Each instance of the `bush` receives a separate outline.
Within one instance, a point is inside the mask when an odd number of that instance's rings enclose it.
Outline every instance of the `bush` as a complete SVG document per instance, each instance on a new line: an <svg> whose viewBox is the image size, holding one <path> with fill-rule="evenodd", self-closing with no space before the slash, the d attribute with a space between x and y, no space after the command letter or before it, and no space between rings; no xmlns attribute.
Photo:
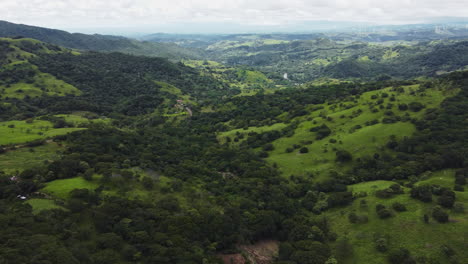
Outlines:
<svg viewBox="0 0 468 264"><path fill-rule="evenodd" d="M438 204L446 208L452 208L455 202L455 193L452 191L448 190L444 190L442 194L438 199Z"/></svg>
<svg viewBox="0 0 468 264"><path fill-rule="evenodd" d="M408 105L406 104L399 104L398 106L399 110L404 111L406 111L408 109Z"/></svg>
<svg viewBox="0 0 468 264"><path fill-rule="evenodd" d="M439 206L437 206L433 208L432 213L432 217L437 221L441 223L445 223L448 222L448 214Z"/></svg>
<svg viewBox="0 0 468 264"><path fill-rule="evenodd" d="M392 204L392 208L396 211L400 212L407 211L407 209L405 205L401 203L397 202L396 202Z"/></svg>
<svg viewBox="0 0 468 264"><path fill-rule="evenodd" d="M431 186L425 185L421 186L413 187L411 190L410 196L423 202L431 202L432 200L432 190Z"/></svg>
<svg viewBox="0 0 468 264"><path fill-rule="evenodd" d="M408 106L409 110L414 111L412 112L417 112L421 111L424 107L424 105L418 102L411 102Z"/></svg>
<svg viewBox="0 0 468 264"><path fill-rule="evenodd" d="M352 160L352 154L345 150L340 150L336 152L336 161L341 162L347 162Z"/></svg>
<svg viewBox="0 0 468 264"><path fill-rule="evenodd" d="M397 249L391 250L388 257L390 262L390 263L394 264L411 263L416 263L413 261L411 261L410 251L404 248L401 248Z"/></svg>
<svg viewBox="0 0 468 264"><path fill-rule="evenodd" d="M270 151L274 150L274 148L273 144L269 143L263 146L263 148L264 151Z"/></svg>
<svg viewBox="0 0 468 264"><path fill-rule="evenodd" d="M357 223L363 224L368 223L369 219L368 221L368 216L366 215L358 215Z"/></svg>
<svg viewBox="0 0 468 264"><path fill-rule="evenodd" d="M387 209L384 205L380 204L377 204L376 207L376 211L379 218L383 219L391 217L392 215L391 211Z"/></svg>
<svg viewBox="0 0 468 264"><path fill-rule="evenodd" d="M149 177L144 177L142 180L142 184L145 189L151 190L154 186L154 181Z"/></svg>
<svg viewBox="0 0 468 264"><path fill-rule="evenodd" d="M309 151L307 147L303 147L298 151L303 154L310 152Z"/></svg>
<svg viewBox="0 0 468 264"><path fill-rule="evenodd" d="M317 133L316 138L318 140L322 139L326 137L332 133L331 129L325 124L322 125L317 127L310 128L310 132L315 132Z"/></svg>
<svg viewBox="0 0 468 264"><path fill-rule="evenodd" d="M387 239L381 237L377 239L376 238L375 243L376 249L380 252L386 252L388 249L388 243Z"/></svg>

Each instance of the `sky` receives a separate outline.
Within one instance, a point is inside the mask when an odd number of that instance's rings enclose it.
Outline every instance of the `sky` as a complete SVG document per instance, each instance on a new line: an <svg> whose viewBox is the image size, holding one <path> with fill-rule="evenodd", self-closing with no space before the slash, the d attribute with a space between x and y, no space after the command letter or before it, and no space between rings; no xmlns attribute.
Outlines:
<svg viewBox="0 0 468 264"><path fill-rule="evenodd" d="M0 20L6 20L11 22L76 31L92 31L103 33L113 31L127 31L186 33L191 32L196 33L226 31L241 31L287 29L306 24L313 28L315 21L322 21L314 26L318 26L326 24L333 26L344 24L333 24L337 22L346 22L380 24L402 24L425 23L434 18L451 17L466 17L468 13L468 0L308 0L114 0L110 1L94 0L0 0Z"/></svg>

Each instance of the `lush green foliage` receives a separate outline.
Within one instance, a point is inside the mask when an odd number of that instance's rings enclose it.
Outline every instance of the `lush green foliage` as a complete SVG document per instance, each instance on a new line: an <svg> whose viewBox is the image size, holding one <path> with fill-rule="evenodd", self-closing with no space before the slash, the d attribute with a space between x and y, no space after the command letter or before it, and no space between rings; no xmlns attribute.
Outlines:
<svg viewBox="0 0 468 264"><path fill-rule="evenodd" d="M468 72L461 72L430 80L404 81L383 80L372 82L335 82L311 83L293 88L277 87L268 76L254 69L226 67L212 62L189 61L199 69L161 59L89 52L80 54L32 40L18 39L0 45L1 72L6 84L36 83L38 75L73 87L80 92L73 94L2 97L0 103L0 144L9 146L0 149L0 221L4 227L0 232L0 262L15 263L220 263L219 255L241 252L248 254L241 246L270 239L279 243L277 262L293 264L310 263L453 263L467 258L463 236L467 231L466 205L468 116ZM368 45L355 44L340 48L356 50L355 58L358 63L372 63L378 53L387 60L396 59L396 55L381 47L359 54ZM291 45L305 55L308 51L306 43L265 41L262 45L274 50L280 45ZM323 39L313 42L319 46L339 45ZM464 61L453 57L448 63L454 68ZM444 50L436 43L424 50ZM240 48L233 42L226 51ZM313 63L328 67L322 59ZM43 83L47 88L54 85L53 81ZM253 43L244 49L255 49L257 44Z"/></svg>

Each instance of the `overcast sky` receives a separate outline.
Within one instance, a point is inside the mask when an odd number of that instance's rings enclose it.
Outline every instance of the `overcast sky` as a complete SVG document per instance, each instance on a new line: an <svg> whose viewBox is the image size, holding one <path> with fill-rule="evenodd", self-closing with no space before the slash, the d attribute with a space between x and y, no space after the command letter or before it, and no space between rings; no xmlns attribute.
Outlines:
<svg viewBox="0 0 468 264"><path fill-rule="evenodd" d="M468 0L315 0L114 0L110 1L100 0L0 0L0 20L63 29L134 28L140 28L144 31L184 31L191 30L195 32L209 31L212 25L212 31L216 31L220 25L235 25L240 28L279 27L286 27L306 21L341 21L368 22L382 24L401 24L426 22L429 18L444 17L466 17L468 13Z"/></svg>

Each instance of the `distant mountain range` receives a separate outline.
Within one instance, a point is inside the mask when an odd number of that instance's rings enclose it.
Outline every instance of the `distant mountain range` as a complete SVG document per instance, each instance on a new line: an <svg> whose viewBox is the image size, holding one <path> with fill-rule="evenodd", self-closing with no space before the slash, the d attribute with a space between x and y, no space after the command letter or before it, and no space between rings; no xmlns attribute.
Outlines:
<svg viewBox="0 0 468 264"><path fill-rule="evenodd" d="M120 52L135 55L139 55L163 57L171 59L195 59L201 56L197 53L172 43L156 43L144 42L119 36L101 35L96 34L92 35L77 33L70 33L65 31L26 25L20 24L16 24L4 21L0 21L0 37L23 37L36 39L45 42L69 48L83 50L89 50L105 52Z"/></svg>

